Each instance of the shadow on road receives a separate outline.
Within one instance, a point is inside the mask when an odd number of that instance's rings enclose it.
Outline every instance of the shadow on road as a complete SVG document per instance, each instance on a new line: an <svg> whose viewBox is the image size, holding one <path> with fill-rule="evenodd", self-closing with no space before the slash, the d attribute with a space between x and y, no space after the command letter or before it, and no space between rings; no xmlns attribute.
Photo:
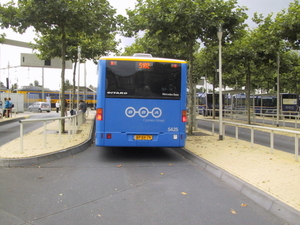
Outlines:
<svg viewBox="0 0 300 225"><path fill-rule="evenodd" d="M182 157L179 156L181 155L174 154L174 149L170 148L162 148L142 147L107 147L100 150L99 149L101 160L107 160L111 162L117 161L120 162L120 161L129 163L130 162L153 162L153 163L157 162L172 163L180 161L182 161Z"/></svg>

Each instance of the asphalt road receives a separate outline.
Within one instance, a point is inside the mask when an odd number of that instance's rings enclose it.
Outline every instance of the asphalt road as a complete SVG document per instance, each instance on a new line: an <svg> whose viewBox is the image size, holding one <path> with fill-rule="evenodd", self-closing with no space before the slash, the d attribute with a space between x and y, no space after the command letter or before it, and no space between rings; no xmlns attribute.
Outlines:
<svg viewBox="0 0 300 225"><path fill-rule="evenodd" d="M0 145L2 145L6 143L19 137L20 137L20 125L19 121L13 121L15 122L1 123L0 124ZM30 119L37 119L46 118L59 117L59 115L53 112L47 113L43 112L45 113L34 113L30 114ZM24 125L24 134L25 134L43 126L42 122L38 123L28 123Z"/></svg>
<svg viewBox="0 0 300 225"><path fill-rule="evenodd" d="M116 224L125 225L197 225L220 224L240 225L245 224L251 225L264 224L280 225L286 223L271 214L212 175L185 158L170 148L101 148L93 146L87 150L76 155L41 165L21 168L0 168L0 224L27 225L51 225L56 224L71 225L91 224L112 225Z"/></svg>

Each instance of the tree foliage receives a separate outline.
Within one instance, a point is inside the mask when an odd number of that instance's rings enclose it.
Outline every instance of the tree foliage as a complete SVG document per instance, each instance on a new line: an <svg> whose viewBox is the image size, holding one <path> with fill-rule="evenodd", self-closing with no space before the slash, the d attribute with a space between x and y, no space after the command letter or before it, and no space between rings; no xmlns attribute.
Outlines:
<svg viewBox="0 0 300 225"><path fill-rule="evenodd" d="M239 34L238 30L244 26L243 23L247 17L243 8L237 7L237 1L231 0L225 2L222 0L172 0L138 0L134 10L126 10L129 18L124 24L123 30L126 36L134 36L140 31L146 31L148 36L156 39L156 46L160 49L174 49L175 45L182 56L186 57L182 59L188 60L190 64L188 76L189 98L189 111L193 112L193 83L194 49L199 41L206 45L211 45L217 43L217 30L221 25L224 30L225 41L233 41ZM188 133L192 135L192 113L190 115Z"/></svg>
<svg viewBox="0 0 300 225"><path fill-rule="evenodd" d="M282 10L282 12L278 13L276 17L276 25L277 23L279 29L278 30L277 35L283 39L287 41L288 41L292 48L299 50L300 50L300 33L299 35L300 25L299 21L300 17L300 7L299 2L300 1L296 0L294 2L290 4L288 10Z"/></svg>
<svg viewBox="0 0 300 225"><path fill-rule="evenodd" d="M186 54L186 50L184 49L179 45L169 45L171 46L161 48L159 38L155 37L157 36L150 35L148 31L146 31L143 36L144 37L140 37L136 38L135 43L134 43L130 46L125 48L125 50L122 55L132 55L135 53L150 53L154 56L157 57L172 58L185 59L189 57ZM195 45L194 49L199 47Z"/></svg>
<svg viewBox="0 0 300 225"><path fill-rule="evenodd" d="M115 10L111 8L108 3L106 6L107 1L94 1L88 0L80 2L80 9L85 21L82 25L75 30L73 26L65 28L66 36L66 49L65 56L66 60L70 60L74 63L73 74L73 92L72 96L71 107L74 108L75 100L76 73L78 64L87 60L92 60L96 63L95 58L99 58L101 55L105 55L111 52L115 52L117 51L116 47L118 43L115 39L116 25L116 20L114 16ZM61 57L61 37L56 35L56 33L48 30L39 35L35 40L36 44L32 45L34 49L38 50L38 54L41 59L50 59L56 57ZM78 46L81 46L81 58L80 63L78 57ZM84 25L85 23L89 26Z"/></svg>
<svg viewBox="0 0 300 225"><path fill-rule="evenodd" d="M278 59L280 59L280 92L298 92L300 88L300 65L299 54L293 50L300 50L299 22L300 14L299 0L293 1L287 10L283 10L275 16L270 14L264 18L262 15L255 14L253 20L257 25L256 29L248 30L244 22L247 18L246 9L237 5L237 0L138 0L134 9L127 11L128 17L115 16L115 10L110 5L108 0L83 0L79 1L59 0L20 0L17 8L13 2L0 6L1 28L12 28L21 33L29 27L33 27L38 35L33 46L42 59L49 59L60 56L63 60L62 67L61 83L64 84L64 76L65 60L72 60L75 64L75 72L78 59L77 46L82 46L82 60L90 59L116 51L117 42L114 38L119 25L125 37L136 37L136 42L125 49L124 55L131 55L137 52L146 52L158 57L175 58L185 59L189 62L188 84L189 90L189 111L192 112L193 100L192 85L201 77L205 77L216 86L216 62L218 58L218 46L217 31L220 26L223 30L222 48L223 72L223 86L240 88L245 86L248 92L258 89L267 92L273 92L276 82ZM189 135L193 124L189 123ZM1 35L0 42L5 37ZM62 85L62 92L64 92L64 85ZM142 31L143 36L139 37Z"/></svg>
<svg viewBox="0 0 300 225"><path fill-rule="evenodd" d="M249 95L256 90L269 93L274 91L277 86L277 74L279 65L280 81L280 92L293 92L298 93L300 88L299 83L300 79L299 70L299 54L290 49L299 49L299 38L298 31L300 11L298 0L290 5L290 7L287 12L283 11L277 15L275 19L272 13L265 18L261 15L255 14L253 19L257 24L257 28L250 30L244 30L238 38L231 42L223 43L223 85L238 89L242 87L246 87L246 91ZM196 62L195 67L199 76L206 76L214 85L215 75L215 68L213 64L217 59L216 54L216 50L214 46L206 46L206 48L199 53ZM248 122L251 120L248 117Z"/></svg>
<svg viewBox="0 0 300 225"><path fill-rule="evenodd" d="M224 84L227 86L234 87L237 82L241 81L242 85L237 86L245 86L245 80L243 80L243 76L239 76L238 74L245 74L246 72L239 62L246 57L253 62L253 66L251 74L253 82L251 82L252 89L261 89L267 92L274 87L274 78L276 75L278 55L280 56L280 71L282 75L292 72L295 66L298 61L295 52L290 51L292 44L282 37L282 24L278 22L278 15L275 20L273 14L268 15L266 18L256 14L253 19L258 25L255 29L250 30L246 30L243 36L233 42L225 43L223 51L223 55L224 63L223 67L224 77ZM211 51L217 51L213 48L207 48ZM210 53L207 57L211 57ZM215 58L211 60L216 60L216 56Z"/></svg>
<svg viewBox="0 0 300 225"><path fill-rule="evenodd" d="M79 1L59 0L19 0L18 7L11 11L7 10L3 12L7 15L12 11L14 18L10 16L8 21L2 25L14 27L20 33L25 32L28 27L33 27L36 32L40 35L35 47L40 50L41 58L52 58L58 56L62 59L61 86L61 102L65 102L64 95L65 89L64 85L65 79L65 65L66 59L74 59L74 46L86 44L90 47L84 54L85 58L89 59L94 57L107 51L108 45L111 50L112 38L116 29L115 9L112 8L107 0L83 0ZM65 105L62 104L61 116L65 116ZM62 121L62 131L64 131L64 121Z"/></svg>

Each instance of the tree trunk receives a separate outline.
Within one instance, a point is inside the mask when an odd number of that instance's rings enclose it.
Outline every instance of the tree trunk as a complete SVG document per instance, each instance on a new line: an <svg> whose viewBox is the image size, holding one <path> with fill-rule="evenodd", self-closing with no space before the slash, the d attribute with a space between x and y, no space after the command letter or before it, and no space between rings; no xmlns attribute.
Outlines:
<svg viewBox="0 0 300 225"><path fill-rule="evenodd" d="M61 113L61 117L64 117L65 115L66 110L65 103L65 69L66 61L65 57L66 53L66 36L64 26L62 26L62 47L61 51L62 57L62 62L61 79L61 92L60 97ZM61 120L61 132L64 133L65 131L65 120Z"/></svg>
<svg viewBox="0 0 300 225"><path fill-rule="evenodd" d="M194 96L193 79L193 75L192 77L193 71L193 63L194 59L193 52L193 41L194 40L190 39L189 44L189 61L188 80L188 88L189 92L188 93L188 106L189 112L188 117L189 115L188 122L188 135L193 135L193 124L194 112L193 108L194 104Z"/></svg>
<svg viewBox="0 0 300 225"><path fill-rule="evenodd" d="M214 76L213 79L213 86L212 101L212 110L210 111L213 118L214 120L215 118L215 113L216 109L215 104L216 106L215 99L215 90L216 76Z"/></svg>
<svg viewBox="0 0 300 225"><path fill-rule="evenodd" d="M76 58L74 65L73 76L73 80L72 95L72 102L71 109L75 109L75 95L76 79L76 74L77 64L77 60Z"/></svg>
<svg viewBox="0 0 300 225"><path fill-rule="evenodd" d="M246 79L246 87L247 93L246 98L247 96L246 100L247 116L247 120L248 124L251 124L250 115L251 117L250 113L251 109L250 111L250 101L251 87L250 83L251 79L250 74L251 74L250 63L248 60L246 63L247 67L245 68L247 68Z"/></svg>

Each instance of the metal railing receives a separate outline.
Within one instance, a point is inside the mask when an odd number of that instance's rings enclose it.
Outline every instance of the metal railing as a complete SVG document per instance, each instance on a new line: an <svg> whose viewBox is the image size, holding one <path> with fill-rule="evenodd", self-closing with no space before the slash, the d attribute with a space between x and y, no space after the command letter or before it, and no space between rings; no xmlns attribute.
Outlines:
<svg viewBox="0 0 300 225"><path fill-rule="evenodd" d="M295 123L294 127L297 128L300 120L300 112L296 111L285 111L280 113L279 116L279 120L281 121L277 121L277 113L276 115L277 110L271 109L270 110L266 110L263 114L262 112L256 113L251 112L250 114L250 118L252 122L256 123L257 118L258 119L262 119L264 125L267 121L272 121L272 125L276 125L276 122L281 122L284 127L286 122ZM239 119L243 117L247 117L248 113L248 111L244 110L238 110L224 109L223 112L224 117L228 117L232 120L235 119ZM210 109L205 113L209 116L213 116L213 111L214 110ZM216 114L215 116L218 117L218 109L215 110Z"/></svg>
<svg viewBox="0 0 300 225"><path fill-rule="evenodd" d="M294 135L294 147L295 161L299 162L299 139L300 131L296 131L285 129L276 128L253 125L250 125L241 123L237 123L225 121L223 121L223 127L222 134L225 139L225 137L226 125L235 126L235 138L237 143L238 141L239 132L238 129L239 127L248 128L251 130L251 147L255 146L254 145L254 130L257 129L262 129L268 131L270 131L270 145L272 155L274 152L274 132L276 131L289 133ZM212 132L214 135L214 129L215 123L219 122L219 120L207 119L201 119L197 118L196 120L202 120L210 122L212 122ZM198 122L196 126L195 127L197 131L198 126Z"/></svg>
<svg viewBox="0 0 300 225"><path fill-rule="evenodd" d="M58 125L57 129L59 136L58 134L58 139L61 144L62 137L61 126L61 120L68 121L67 131L69 139L73 138L75 133L76 133L83 122L85 122L85 115L80 112L78 114L70 116L62 117L49 118L37 119L31 119L21 120L19 121L20 125L20 153L24 153L24 144L23 146L24 140L24 124L29 123L43 122L43 147L46 148L47 146L47 122L52 121L58 121Z"/></svg>

